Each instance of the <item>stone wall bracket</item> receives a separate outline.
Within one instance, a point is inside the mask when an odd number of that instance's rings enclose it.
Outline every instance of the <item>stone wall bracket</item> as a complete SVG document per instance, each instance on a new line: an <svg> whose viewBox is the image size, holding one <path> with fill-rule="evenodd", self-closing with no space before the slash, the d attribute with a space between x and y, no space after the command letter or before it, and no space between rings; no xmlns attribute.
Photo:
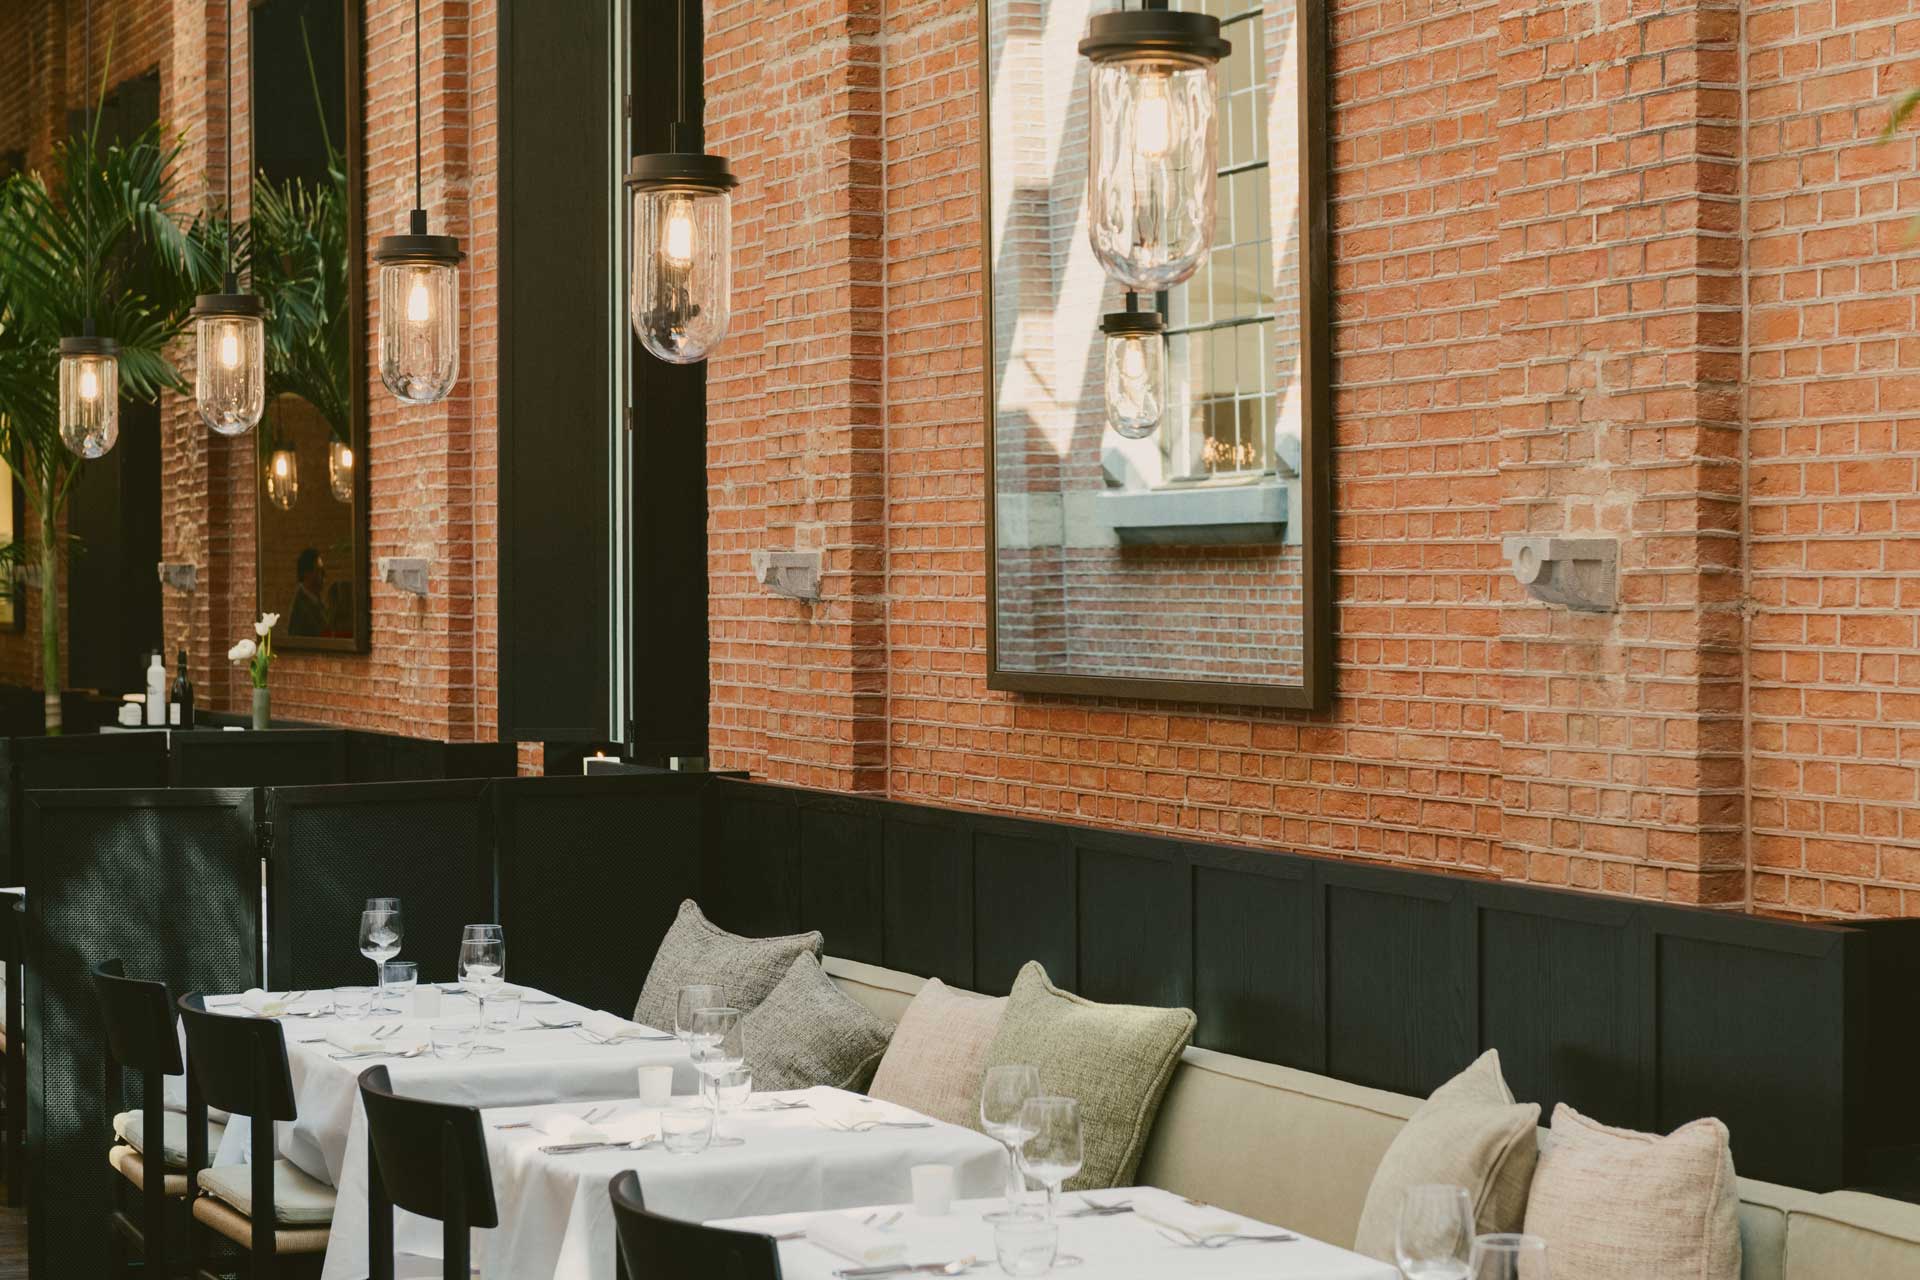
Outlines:
<svg viewBox="0 0 1920 1280"><path fill-rule="evenodd" d="M159 562L157 568L159 581L165 588L179 592L192 592L197 589L198 579L198 569L196 564L181 562Z"/></svg>
<svg viewBox="0 0 1920 1280"><path fill-rule="evenodd" d="M818 602L821 596L822 558L819 551L779 551L754 550L749 557L754 579L776 595L807 602Z"/></svg>
<svg viewBox="0 0 1920 1280"><path fill-rule="evenodd" d="M404 593L421 596L429 594L429 560L423 557L381 557L379 561L379 576L381 581Z"/></svg>
<svg viewBox="0 0 1920 1280"><path fill-rule="evenodd" d="M1516 578L1533 598L1581 612L1613 612L1617 607L1617 571L1618 541L1611 538L1568 538L1521 535L1504 539L1504 554Z"/></svg>

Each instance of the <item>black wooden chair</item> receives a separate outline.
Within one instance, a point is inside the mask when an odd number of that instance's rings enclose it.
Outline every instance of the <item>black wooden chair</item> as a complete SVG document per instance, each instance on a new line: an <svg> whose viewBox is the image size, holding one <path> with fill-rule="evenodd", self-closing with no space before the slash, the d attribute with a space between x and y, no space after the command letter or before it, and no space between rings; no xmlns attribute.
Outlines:
<svg viewBox="0 0 1920 1280"><path fill-rule="evenodd" d="M121 1176L115 1185L115 1205L110 1221L109 1258L115 1276L128 1273L130 1244L140 1253L147 1275L170 1275L169 1239L181 1239L170 1220L179 1217L188 1192L187 1157L181 1149L188 1139L185 1123L168 1115L164 1100L165 1078L183 1073L174 1007L164 983L126 978L123 962L115 959L94 968L93 978L103 1023L107 1051L104 1066L103 1119L119 1140L109 1153L109 1163ZM128 1069L142 1074L142 1105L138 1111L116 1112L123 1097L123 1074ZM203 1117L201 1143L211 1142ZM138 1193L138 1209L131 1206L129 1192Z"/></svg>
<svg viewBox="0 0 1920 1280"><path fill-rule="evenodd" d="M270 1019L208 1012L200 995L186 995L178 1002L187 1040L187 1090L190 1188L193 1219L246 1254L248 1280L275 1280L319 1274L329 1239L335 1192L274 1153L274 1123L295 1121L297 1112L281 1023ZM207 1168L205 1121L208 1106L251 1119L254 1151L249 1164ZM205 1235L192 1233L192 1256L196 1272L204 1275Z"/></svg>
<svg viewBox="0 0 1920 1280"><path fill-rule="evenodd" d="M396 1096L386 1066L372 1066L359 1076L359 1087L368 1123L369 1273L371 1280L394 1280L396 1262L392 1213L396 1207L443 1223L443 1276L448 1280L466 1280L470 1272L470 1229L497 1227L499 1222L481 1114L477 1108Z"/></svg>
<svg viewBox="0 0 1920 1280"><path fill-rule="evenodd" d="M627 1275L635 1277L711 1277L715 1280L782 1280L777 1241L770 1235L719 1228L656 1215L645 1208L638 1175L629 1169L613 1177L609 1187L615 1218L620 1259Z"/></svg>

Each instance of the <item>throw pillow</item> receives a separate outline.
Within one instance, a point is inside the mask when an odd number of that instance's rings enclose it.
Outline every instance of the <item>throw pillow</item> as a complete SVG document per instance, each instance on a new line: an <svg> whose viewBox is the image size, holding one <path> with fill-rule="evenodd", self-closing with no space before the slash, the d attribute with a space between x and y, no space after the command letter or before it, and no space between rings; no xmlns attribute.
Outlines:
<svg viewBox="0 0 1920 1280"><path fill-rule="evenodd" d="M858 1092L865 1089L888 1046L894 1027L839 990L809 951L794 958L786 974L762 1002L744 1016L746 1066L751 1070L755 1090L789 1090L825 1085Z"/></svg>
<svg viewBox="0 0 1920 1280"><path fill-rule="evenodd" d="M871 1085L871 1095L946 1122L970 1128L979 1128L979 1093L990 1050L1008 1003L1005 998L992 998L950 988L936 978L928 980L903 1013Z"/></svg>
<svg viewBox="0 0 1920 1280"><path fill-rule="evenodd" d="M1655 1276L1689 1280L1737 1280L1742 1267L1738 1193L1727 1128L1711 1117L1687 1123L1666 1137L1600 1125L1563 1104L1554 1109L1549 1143L1540 1158L1525 1219L1525 1231L1545 1238L1555 1280L1616 1280Z"/></svg>
<svg viewBox="0 0 1920 1280"><path fill-rule="evenodd" d="M696 903L690 899L682 902L675 921L661 942L635 1008L633 1021L659 1030L672 1031L679 991L687 985L710 984L719 986L732 1006L749 1013L781 982L798 954L819 954L823 939L819 932L764 938L747 938L727 932L708 921Z"/></svg>
<svg viewBox="0 0 1920 1280"><path fill-rule="evenodd" d="M1497 1050L1488 1050L1466 1069L1432 1093L1394 1139L1372 1179L1353 1246L1356 1252L1385 1261L1394 1262L1395 1231L1405 1190L1428 1183L1466 1187L1473 1202L1478 1234L1520 1231L1537 1154L1538 1104L1517 1104L1501 1075Z"/></svg>
<svg viewBox="0 0 1920 1280"><path fill-rule="evenodd" d="M1064 1185L1079 1190L1129 1185L1169 1081L1197 1022L1192 1010L1095 1003L1054 987L1039 962L1029 962L1020 972L1008 998L1001 1024L987 1055L987 1067L1022 1063L1036 1066L1044 1093L1078 1099L1082 1118L1085 1154L1082 1171Z"/></svg>

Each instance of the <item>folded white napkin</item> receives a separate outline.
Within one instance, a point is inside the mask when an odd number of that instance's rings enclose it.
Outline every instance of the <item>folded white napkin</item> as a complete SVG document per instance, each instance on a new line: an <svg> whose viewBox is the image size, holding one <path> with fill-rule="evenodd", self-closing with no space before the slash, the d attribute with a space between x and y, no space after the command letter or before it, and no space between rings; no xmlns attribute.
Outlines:
<svg viewBox="0 0 1920 1280"><path fill-rule="evenodd" d="M588 1011L583 1014L581 1020L584 1028L595 1035L612 1038L639 1034L643 1030L639 1025L611 1014L597 1011Z"/></svg>
<svg viewBox="0 0 1920 1280"><path fill-rule="evenodd" d="M895 1123L925 1121L926 1117L901 1106L835 1090L813 1090L804 1095L813 1113L827 1127L846 1127L865 1122L882 1122Z"/></svg>
<svg viewBox="0 0 1920 1280"><path fill-rule="evenodd" d="M584 1142L631 1142L652 1140L660 1136L659 1112L648 1110L611 1118L590 1124L579 1116L565 1112L550 1113L534 1118L531 1127L558 1144Z"/></svg>
<svg viewBox="0 0 1920 1280"><path fill-rule="evenodd" d="M272 1018L281 1016L286 1012L287 1003L283 994L278 995L253 987L242 994L241 1003L246 1010L254 1016Z"/></svg>
<svg viewBox="0 0 1920 1280"><path fill-rule="evenodd" d="M1140 1188L1133 1193L1132 1200L1135 1216L1152 1223L1196 1236L1239 1231L1242 1224L1240 1219L1216 1207L1190 1204L1186 1199L1158 1189Z"/></svg>
<svg viewBox="0 0 1920 1280"><path fill-rule="evenodd" d="M862 1265L883 1266L904 1261L908 1251L907 1242L903 1239L888 1236L847 1215L828 1213L814 1216L807 1224L806 1239L817 1246Z"/></svg>
<svg viewBox="0 0 1920 1280"><path fill-rule="evenodd" d="M346 1022L334 1025L326 1033L327 1042L336 1049L348 1053L363 1053L376 1051L389 1046L372 1036L373 1027L364 1022Z"/></svg>

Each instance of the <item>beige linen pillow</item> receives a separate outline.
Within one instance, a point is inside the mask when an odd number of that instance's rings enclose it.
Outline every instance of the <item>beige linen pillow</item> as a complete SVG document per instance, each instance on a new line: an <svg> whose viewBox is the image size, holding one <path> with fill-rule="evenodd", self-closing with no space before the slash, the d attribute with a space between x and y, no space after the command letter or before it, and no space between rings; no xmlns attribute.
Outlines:
<svg viewBox="0 0 1920 1280"><path fill-rule="evenodd" d="M1742 1256L1738 1221L1739 1199L1727 1128L1711 1117L1687 1123L1666 1137L1600 1125L1563 1104L1554 1110L1549 1141L1540 1158L1525 1218L1525 1230L1546 1240L1554 1280L1739 1280Z"/></svg>
<svg viewBox="0 0 1920 1280"><path fill-rule="evenodd" d="M672 1031L679 990L687 985L710 984L719 986L732 1006L749 1013L782 981L799 954L819 955L823 939L819 932L764 938L747 938L727 932L710 923L692 899L682 902L675 920L659 947L634 1010L633 1021L659 1030Z"/></svg>
<svg viewBox="0 0 1920 1280"><path fill-rule="evenodd" d="M942 1121L974 1129L979 1128L979 1094L989 1052L1008 1002L1005 998L994 998L956 990L935 979L929 979L905 1010L872 1082L870 1096L901 1105Z"/></svg>
<svg viewBox="0 0 1920 1280"><path fill-rule="evenodd" d="M1430 1183L1465 1187L1472 1197L1478 1234L1520 1231L1537 1154L1538 1104L1517 1104L1501 1074L1497 1050L1489 1049L1464 1070L1434 1091L1396 1136L1375 1173L1362 1212L1353 1250L1387 1262L1395 1262L1395 1234L1405 1190Z"/></svg>
<svg viewBox="0 0 1920 1280"><path fill-rule="evenodd" d="M1096 1003L1053 987L1040 963L1030 962L1018 973L986 1065L1030 1064L1036 1067L1044 1093L1078 1099L1083 1123L1084 1157L1082 1172L1064 1184L1068 1189L1083 1190L1129 1185L1169 1081L1197 1022L1192 1010Z"/></svg>
<svg viewBox="0 0 1920 1280"><path fill-rule="evenodd" d="M857 1091L866 1088L895 1028L841 991L809 952L796 956L786 975L766 998L743 1017L746 1061L757 1090L786 1090L825 1086Z"/></svg>

